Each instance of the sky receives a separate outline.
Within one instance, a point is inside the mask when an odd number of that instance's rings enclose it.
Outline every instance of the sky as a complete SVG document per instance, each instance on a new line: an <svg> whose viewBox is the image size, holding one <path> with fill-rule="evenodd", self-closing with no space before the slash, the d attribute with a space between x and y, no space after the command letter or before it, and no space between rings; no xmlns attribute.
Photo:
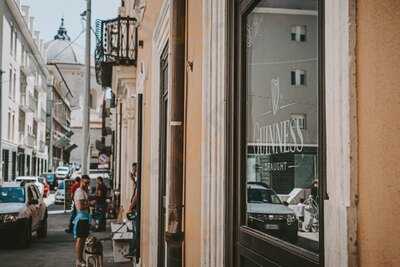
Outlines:
<svg viewBox="0 0 400 267"><path fill-rule="evenodd" d="M82 31L85 22L81 20L80 14L86 9L86 0L21 0L22 4L31 6L30 7L31 16L35 17L34 25L35 29L40 31L40 35L46 42L53 39L56 34L60 24L61 17L64 17L65 21L65 26L71 39L74 40ZM96 19L107 19L116 17L119 4L120 4L120 0L92 0L92 28L95 29L95 23ZM82 36L75 43L83 48L85 44L85 38L83 33ZM94 50L95 44L94 34L92 34L92 50Z"/></svg>

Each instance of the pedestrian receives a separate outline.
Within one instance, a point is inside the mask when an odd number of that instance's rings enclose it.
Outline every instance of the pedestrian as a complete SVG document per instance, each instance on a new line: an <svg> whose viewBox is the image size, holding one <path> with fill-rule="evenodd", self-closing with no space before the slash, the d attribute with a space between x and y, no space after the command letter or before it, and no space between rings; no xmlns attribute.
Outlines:
<svg viewBox="0 0 400 267"><path fill-rule="evenodd" d="M70 193L72 201L72 208L70 218L69 225L67 229L65 229L65 232L70 233L72 233L73 223L74 219L76 215L76 208L74 202L74 194L76 190L80 187L80 177L76 177L71 187L70 188Z"/></svg>
<svg viewBox="0 0 400 267"><path fill-rule="evenodd" d="M304 231L303 229L303 225L305 217L305 209L306 205L303 203L305 202L304 198L301 198L299 202L296 206L295 208L297 219L298 217L298 227L299 231Z"/></svg>
<svg viewBox="0 0 400 267"><path fill-rule="evenodd" d="M106 210L107 202L106 204L107 194L107 188L105 185L102 177L98 177L96 181L96 191L95 198L96 202L95 207L96 214L98 217L98 226L95 231L105 231L106 229Z"/></svg>
<svg viewBox="0 0 400 267"><path fill-rule="evenodd" d="M81 179L80 186L75 192L74 197L74 202L76 207L77 213L75 218L73 222L74 225L73 230L75 242L76 262L77 267L85 266L83 258L83 251L85 244L86 239L89 235L90 221L89 204L88 191L88 187L90 183L90 179L87 175L83 175Z"/></svg>
<svg viewBox="0 0 400 267"><path fill-rule="evenodd" d="M318 203L319 201L319 189L318 180L314 180L311 187L311 195L313 200Z"/></svg>
<svg viewBox="0 0 400 267"><path fill-rule="evenodd" d="M136 218L137 220L137 203L138 199L137 184L137 163L133 163L132 168L130 174L130 178L132 182L132 195L129 208L128 207L127 214L128 218L132 220L132 229L133 235L129 248L129 253L124 257L131 259L135 256L136 250L136 244L137 234L136 230L137 224Z"/></svg>

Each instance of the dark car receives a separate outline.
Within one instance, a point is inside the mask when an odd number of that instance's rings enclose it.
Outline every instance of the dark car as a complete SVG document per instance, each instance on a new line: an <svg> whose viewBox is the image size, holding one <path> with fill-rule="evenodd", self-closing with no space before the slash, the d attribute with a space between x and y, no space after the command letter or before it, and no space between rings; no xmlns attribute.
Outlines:
<svg viewBox="0 0 400 267"><path fill-rule="evenodd" d="M32 232L36 232L39 238L43 238L47 236L47 207L37 187L32 183L22 182L18 183L14 182L7 182L0 185L0 230L1 242L5 242L7 244L12 244L15 242L18 247L25 248L29 247L32 239Z"/></svg>
<svg viewBox="0 0 400 267"><path fill-rule="evenodd" d="M247 193L248 203L247 205L248 221L250 227L269 234L275 236L279 237L293 243L296 243L298 239L298 222L293 210L283 204L275 192L265 184L254 182L248 182L247 187Z"/></svg>

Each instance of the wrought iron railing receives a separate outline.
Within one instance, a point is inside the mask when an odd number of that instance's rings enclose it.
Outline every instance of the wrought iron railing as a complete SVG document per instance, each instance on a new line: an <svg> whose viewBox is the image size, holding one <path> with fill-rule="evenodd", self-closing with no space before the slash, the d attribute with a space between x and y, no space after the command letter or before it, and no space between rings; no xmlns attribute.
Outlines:
<svg viewBox="0 0 400 267"><path fill-rule="evenodd" d="M119 65L136 65L138 41L137 22L136 18L126 17L117 17L117 18L103 21L99 20L96 23L96 27L97 45L95 54L96 68L96 73L97 81L104 86L110 86L111 78L112 66Z"/></svg>

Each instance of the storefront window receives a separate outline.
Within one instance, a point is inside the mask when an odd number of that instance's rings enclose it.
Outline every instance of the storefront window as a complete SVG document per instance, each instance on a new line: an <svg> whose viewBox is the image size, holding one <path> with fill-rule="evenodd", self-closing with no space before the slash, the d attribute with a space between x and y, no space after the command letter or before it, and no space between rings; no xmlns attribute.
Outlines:
<svg viewBox="0 0 400 267"><path fill-rule="evenodd" d="M246 107L246 142L247 148L246 161L246 185L247 203L246 222L249 227L268 236L272 236L314 252L319 252L319 210L320 201L318 189L319 178L318 161L319 115L318 94L318 0L266 0L260 2L246 17L245 65Z"/></svg>

